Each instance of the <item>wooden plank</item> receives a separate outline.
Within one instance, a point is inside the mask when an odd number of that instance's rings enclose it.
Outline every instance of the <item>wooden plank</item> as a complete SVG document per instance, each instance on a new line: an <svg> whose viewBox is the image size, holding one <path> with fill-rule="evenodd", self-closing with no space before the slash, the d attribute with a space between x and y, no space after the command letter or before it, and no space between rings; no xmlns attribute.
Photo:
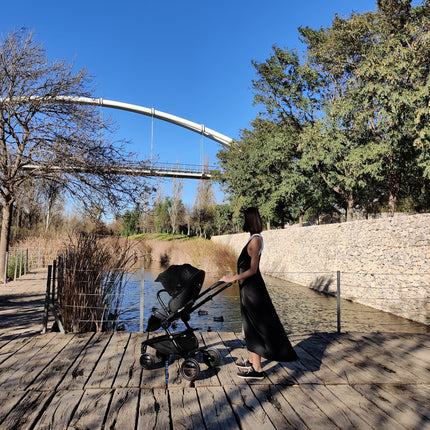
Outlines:
<svg viewBox="0 0 430 430"><path fill-rule="evenodd" d="M430 376L430 349L420 344L415 337L409 338L400 337L388 334L375 333L363 334L354 333L350 335L353 338L360 338L372 345L378 348L380 352L393 358L393 360L402 362L407 361L409 367L413 369L413 373L420 378L429 378Z"/></svg>
<svg viewBox="0 0 430 430"><path fill-rule="evenodd" d="M299 357L301 362L308 372L312 372L312 374L325 384L336 383L347 383L346 379L336 373L322 362L322 360L310 354L304 349L296 344L295 349Z"/></svg>
<svg viewBox="0 0 430 430"><path fill-rule="evenodd" d="M253 385L251 388L276 429L306 429L308 428L283 396L279 387L273 385L265 386L261 386ZM288 387L281 390L284 391L288 391Z"/></svg>
<svg viewBox="0 0 430 430"><path fill-rule="evenodd" d="M140 396L137 427L140 430L165 430L171 428L170 421L170 408L169 404L168 391L164 389L157 388L153 389L140 389Z"/></svg>
<svg viewBox="0 0 430 430"><path fill-rule="evenodd" d="M37 418L52 395L52 393L46 392L37 392L29 391L21 400L10 412L6 417L1 424L1 429L16 429L23 430L32 429Z"/></svg>
<svg viewBox="0 0 430 430"><path fill-rule="evenodd" d="M107 409L113 393L113 390L94 389L86 390L67 428L71 430L82 429L102 429Z"/></svg>
<svg viewBox="0 0 430 430"><path fill-rule="evenodd" d="M348 348L341 342L345 335L332 335L320 334L304 343L300 344L307 352L318 357L323 357L322 362L334 372L352 384L359 383L372 383L373 381L382 382L389 382L388 376L384 375L379 375L375 370L371 371L365 367L367 363L366 359L360 355L360 351L353 348Z"/></svg>
<svg viewBox="0 0 430 430"><path fill-rule="evenodd" d="M80 333L82 334L70 335L66 335L72 339L49 364L45 368L29 386L28 389L37 390L52 390L56 389L63 379L65 375L89 341L93 335L93 333Z"/></svg>
<svg viewBox="0 0 430 430"><path fill-rule="evenodd" d="M284 366L282 363L270 362L265 365L263 369L269 382L274 385L287 386L298 384L298 379L295 377L303 376L303 372L299 371L295 372L294 370Z"/></svg>
<svg viewBox="0 0 430 430"><path fill-rule="evenodd" d="M198 379L194 381L195 387L204 386L209 387L216 386L220 386L220 382L218 376L224 365L223 358L228 352L217 332L210 332L208 333L196 333L197 337L201 336L202 340L200 344L201 347L207 349L217 349L221 356L220 364L215 367L209 367L204 363L203 358L203 354L198 354L201 372Z"/></svg>
<svg viewBox="0 0 430 430"><path fill-rule="evenodd" d="M428 409L419 411L418 408L412 408L406 403L398 399L389 392L376 385L356 385L354 388L388 415L399 424L408 429L422 429L426 425L430 427L430 423L428 419L430 415Z"/></svg>
<svg viewBox="0 0 430 430"><path fill-rule="evenodd" d="M75 390L71 391L64 391L56 392L54 397L47 407L38 421L36 426L37 430L66 429L73 415L73 414L82 398L84 391L82 390Z"/></svg>
<svg viewBox="0 0 430 430"><path fill-rule="evenodd" d="M378 345L376 345L370 341L367 336L353 334L355 335L349 335L349 339L344 341L346 345L352 348L355 344L360 350L360 355L364 355L374 368L381 373L388 372L390 375L389 379L391 382L395 380L399 382L410 383L420 382L423 376L430 377L430 372L415 366L410 370L409 354L394 354L386 346L384 341ZM427 372L425 376L420 370Z"/></svg>
<svg viewBox="0 0 430 430"><path fill-rule="evenodd" d="M143 339L143 333L135 332L130 334L131 335L128 343L120 366L113 385L116 388L139 388L141 380L142 368L140 364L141 346Z"/></svg>
<svg viewBox="0 0 430 430"><path fill-rule="evenodd" d="M4 391L0 390L0 428L2 428L1 423L10 412L21 400L27 393L23 391Z"/></svg>
<svg viewBox="0 0 430 430"><path fill-rule="evenodd" d="M301 388L324 413L341 429L351 429L370 430L373 428L348 407L339 402L337 398L326 386L320 385L302 385Z"/></svg>
<svg viewBox="0 0 430 430"><path fill-rule="evenodd" d="M291 386L282 390L282 394L308 428L313 429L336 429L338 428L322 410L318 406L299 386Z"/></svg>
<svg viewBox="0 0 430 430"><path fill-rule="evenodd" d="M223 430L227 429L232 430L240 428L236 420L223 388L210 386L211 387L197 387L197 392L203 418L206 428L211 430L214 429Z"/></svg>
<svg viewBox="0 0 430 430"><path fill-rule="evenodd" d="M246 359L248 356L246 349L244 349L243 343L234 333L220 332L219 335L225 345L225 349L221 349L223 365L218 375L221 385L226 386L234 385L238 383L239 379L237 375L238 370L235 363L238 359Z"/></svg>
<svg viewBox="0 0 430 430"><path fill-rule="evenodd" d="M113 397L107 416L104 428L109 429L116 429L120 430L125 429L134 428L137 418L137 409L139 398L139 389L133 388L120 388L115 390Z"/></svg>
<svg viewBox="0 0 430 430"><path fill-rule="evenodd" d="M17 339L9 339L1 342L3 347L0 350L0 364L7 360L10 357L15 354L31 340L33 339L31 338L25 337L21 337Z"/></svg>
<svg viewBox="0 0 430 430"><path fill-rule="evenodd" d="M117 372L122 360L130 335L130 333L120 332L112 335L96 366L87 383L85 388L111 388Z"/></svg>
<svg viewBox="0 0 430 430"><path fill-rule="evenodd" d="M244 430L253 430L257 429L262 430L272 430L276 428L270 420L268 415L251 389L251 387L247 385L243 385L241 386L228 386L224 388L236 417L240 423L240 427Z"/></svg>
<svg viewBox="0 0 430 430"><path fill-rule="evenodd" d="M388 414L381 409L352 387L347 385L332 385L327 387L339 400L358 415L372 427L378 429L388 429L392 430L399 429L403 429L405 428L398 423Z"/></svg>
<svg viewBox="0 0 430 430"><path fill-rule="evenodd" d="M0 386L9 379L10 375L12 374L32 360L39 352L44 347L55 338L56 334L52 333L46 335L33 337L26 341L24 345L20 345L22 340L18 340L18 347L15 353L12 354L0 364ZM10 347L12 352L14 347L15 342L11 342Z"/></svg>
<svg viewBox="0 0 430 430"><path fill-rule="evenodd" d="M430 358L428 352L430 349L430 338L429 333L424 334L422 333L416 333L412 335L408 333L396 333L393 337L397 338L402 342L405 347L409 348L409 353L413 354L418 358L424 361L428 364L430 364Z"/></svg>
<svg viewBox="0 0 430 430"><path fill-rule="evenodd" d="M63 380L58 387L59 390L67 390L78 389L82 390L91 375L93 370L97 364L110 338L110 334L96 333L90 340L86 346L86 347L77 358L75 362L67 372Z"/></svg>
<svg viewBox="0 0 430 430"><path fill-rule="evenodd" d="M38 350L37 354L36 354L22 366L17 369L14 373L8 372L8 380L1 384L2 389L7 390L14 390L25 389L32 383L48 364L52 362L60 351L71 341L72 337L58 334L53 342L48 342L45 347Z"/></svg>
<svg viewBox="0 0 430 430"><path fill-rule="evenodd" d="M170 408L173 429L184 429L188 430L195 429L200 429L204 430L206 428L200 408L196 389L188 387L169 387L170 402L171 410Z"/></svg>
<svg viewBox="0 0 430 430"><path fill-rule="evenodd" d="M141 378L140 387L149 389L154 388L166 388L166 379L169 373L169 369L170 368L166 369L166 362L161 360L156 357L156 350L148 345L146 352L153 355L155 362L155 366L150 369L143 369L141 374ZM149 339L160 336L158 332L149 334ZM144 333L143 340L147 340L147 333ZM174 358L170 356L168 363L172 362ZM139 361L141 355L139 351Z"/></svg>

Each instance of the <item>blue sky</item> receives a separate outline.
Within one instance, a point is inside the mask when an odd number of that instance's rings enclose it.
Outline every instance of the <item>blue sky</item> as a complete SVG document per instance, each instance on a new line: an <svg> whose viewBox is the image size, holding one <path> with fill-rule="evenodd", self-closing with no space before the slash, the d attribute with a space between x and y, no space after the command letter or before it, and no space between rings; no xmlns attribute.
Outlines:
<svg viewBox="0 0 430 430"><path fill-rule="evenodd" d="M86 68L93 77L95 96L157 109L204 125L233 138L237 138L241 129L247 128L258 112L258 107L252 106L253 96L250 83L256 76L251 60L263 61L269 57L273 45L301 50L297 29L301 25L317 28L330 26L335 13L346 18L354 11L359 13L376 9L376 0L270 0L265 2L253 0L169 1L125 0L121 2L110 0L75 0L71 1L21 0L17 2L2 2L0 18L0 31L2 38L15 29L25 27L34 31L37 42L44 44L49 59L64 59L75 64L76 69ZM218 144L199 135L156 119L154 125L153 153L160 161L176 163L200 164L202 156L208 156L210 164L216 163L216 154L220 148ZM111 116L117 124L117 138L131 140L130 151L139 153L142 159L150 158L151 148L151 118L105 108L102 115ZM183 199L187 204L193 204L197 180L185 180ZM164 180L164 194L170 194L170 180ZM222 193L217 191L218 203L223 201Z"/></svg>

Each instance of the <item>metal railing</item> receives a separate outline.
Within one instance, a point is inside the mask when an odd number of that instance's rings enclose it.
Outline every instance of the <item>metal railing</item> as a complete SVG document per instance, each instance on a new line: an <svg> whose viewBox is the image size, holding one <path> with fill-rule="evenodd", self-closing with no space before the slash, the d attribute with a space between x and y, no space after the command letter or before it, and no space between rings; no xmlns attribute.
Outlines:
<svg viewBox="0 0 430 430"><path fill-rule="evenodd" d="M430 328L424 324L413 320L412 316L397 316L384 310L382 304L399 301L390 289L379 287L372 288L373 306L363 305L357 297L350 297L346 294L351 287L342 283L342 279L352 275L352 272L344 272L337 271L324 273L301 272L301 276L310 274L314 276L329 277L333 282L330 291L316 290L295 284L297 291L292 296L290 292L292 287L284 281L270 277L266 282L270 293L287 331L292 333L324 331L340 333L344 331L405 331L429 332ZM131 268L123 283L134 283L133 289L125 288L114 295L119 299L116 309L107 309L102 305L93 306L93 315L100 311L104 318L79 320L84 323L94 322L97 327L108 326L113 330L143 331L150 315L157 303L154 299L157 291L152 284L145 286L145 268ZM238 291L234 294L229 294L229 303L217 304L208 311L196 312L192 324L198 327L204 326L204 331L218 330L225 331L241 331L241 326ZM56 291L57 280L55 262L48 269L44 330L48 330L48 312L52 311L57 323L61 324L61 314L66 310L70 313L79 309L76 304L63 304L63 309L57 309L58 299ZM428 301L428 294L424 288L412 298L414 305L423 307ZM223 306L235 306L235 311L222 310ZM297 273L282 272L283 277L297 275ZM226 320L219 314L224 312L230 315ZM411 312L420 313L423 309L417 309ZM84 293L88 296L99 293ZM162 289L160 283L157 288Z"/></svg>

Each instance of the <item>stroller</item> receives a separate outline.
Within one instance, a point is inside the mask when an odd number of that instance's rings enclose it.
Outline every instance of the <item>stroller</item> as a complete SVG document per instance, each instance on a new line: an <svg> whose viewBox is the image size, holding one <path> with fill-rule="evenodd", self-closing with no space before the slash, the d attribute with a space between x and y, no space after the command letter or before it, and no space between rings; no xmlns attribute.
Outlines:
<svg viewBox="0 0 430 430"><path fill-rule="evenodd" d="M157 293L157 298L161 308L153 308L153 312L148 321L146 331L148 335L147 340L142 342L140 364L145 369L151 369L155 365L157 357L161 361L167 362L172 354L185 358L180 367L181 374L188 382L197 379L200 373L200 365L195 358L198 352L202 353L204 363L209 367L214 367L218 365L221 357L219 351L214 348L200 348L198 340L193 329L189 324L190 314L225 289L232 285L231 283L216 282L201 293L202 286L205 276L205 272L194 267L189 264L173 265L163 272L154 280L161 283L164 288ZM187 329L176 333L171 332L169 328L174 321L181 319ZM160 327L164 329L166 334L149 339L149 334L159 329ZM148 346L156 350L156 357L147 351ZM171 297L167 304L162 300L162 295Z"/></svg>

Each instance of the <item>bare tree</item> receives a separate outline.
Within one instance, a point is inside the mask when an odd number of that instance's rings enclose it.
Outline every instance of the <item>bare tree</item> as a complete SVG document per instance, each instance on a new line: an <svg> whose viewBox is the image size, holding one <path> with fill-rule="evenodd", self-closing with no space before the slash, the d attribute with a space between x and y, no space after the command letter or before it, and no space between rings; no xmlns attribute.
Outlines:
<svg viewBox="0 0 430 430"><path fill-rule="evenodd" d="M95 200L117 208L128 203L128 199L147 191L145 183L135 177L119 177L108 167L124 165L134 161L134 155L126 153L123 143L112 142L108 137L113 128L110 120L100 118L97 108L61 101L61 97L92 97L91 79L85 69L74 72L73 65L69 65L63 60L48 61L43 47L35 42L32 32L22 29L9 34L2 40L0 48L0 195L2 202L2 225L0 237L0 274L4 273L5 254L8 250L12 210L19 188L35 178L42 178L60 186L68 194L79 200L84 207L90 207Z"/></svg>
<svg viewBox="0 0 430 430"><path fill-rule="evenodd" d="M172 228L172 232L174 235L177 231L179 225L182 221L184 216L184 206L182 200L183 183L183 179L174 178L172 184L172 197L170 201L170 219Z"/></svg>
<svg viewBox="0 0 430 430"><path fill-rule="evenodd" d="M195 200L193 210L193 222L198 232L199 236L203 236L206 238L215 219L215 209L216 203L215 194L212 181L206 180L199 180L196 190ZM209 160L205 159L205 170L209 170Z"/></svg>

